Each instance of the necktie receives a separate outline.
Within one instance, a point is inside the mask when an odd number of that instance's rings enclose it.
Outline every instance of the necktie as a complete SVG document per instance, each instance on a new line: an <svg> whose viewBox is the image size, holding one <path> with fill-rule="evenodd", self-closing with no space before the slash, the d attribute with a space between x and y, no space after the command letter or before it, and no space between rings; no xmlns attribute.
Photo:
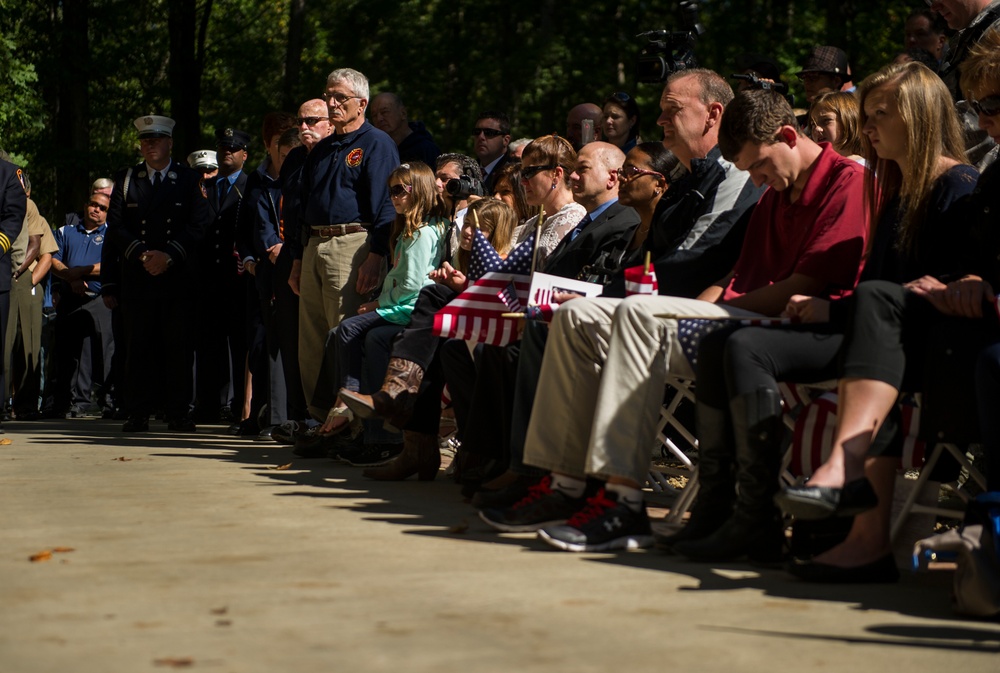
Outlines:
<svg viewBox="0 0 1000 673"><path fill-rule="evenodd" d="M154 189L158 188L162 182L161 172L157 171L154 173L153 184Z"/></svg>
<svg viewBox="0 0 1000 673"><path fill-rule="evenodd" d="M218 183L219 203L220 208L225 200L231 186L228 178L222 178Z"/></svg>
<svg viewBox="0 0 1000 673"><path fill-rule="evenodd" d="M592 222L591 216L586 215L576 226L570 233L570 241L575 240L577 236L581 233L586 226Z"/></svg>

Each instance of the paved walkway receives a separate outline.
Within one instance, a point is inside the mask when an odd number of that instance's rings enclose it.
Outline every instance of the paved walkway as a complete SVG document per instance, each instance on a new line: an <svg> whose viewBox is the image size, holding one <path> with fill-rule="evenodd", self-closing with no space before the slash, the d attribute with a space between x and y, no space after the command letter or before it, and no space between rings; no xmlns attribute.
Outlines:
<svg viewBox="0 0 1000 673"><path fill-rule="evenodd" d="M373 483L360 478L360 470L323 461L294 460L287 447L237 440L206 431L184 439L161 434L166 427L156 422L148 435L124 438L110 421L79 421L7 425L11 445L0 446L0 673L132 673L176 668L223 672L342 672L677 671L742 673L760 671L1000 671L1000 624L959 620L950 613L947 572L910 577L893 587L827 587L802 584L777 571L759 571L741 564L702 566L652 552L575 555L551 551L527 535L491 535L450 482ZM30 562L30 555L50 549L51 560Z"/></svg>

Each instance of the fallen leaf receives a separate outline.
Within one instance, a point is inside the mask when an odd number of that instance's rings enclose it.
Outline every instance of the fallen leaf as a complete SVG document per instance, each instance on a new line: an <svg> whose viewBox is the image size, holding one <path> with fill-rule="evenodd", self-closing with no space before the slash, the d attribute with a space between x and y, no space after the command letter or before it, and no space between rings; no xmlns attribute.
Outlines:
<svg viewBox="0 0 1000 673"><path fill-rule="evenodd" d="M292 463L288 463L283 465L278 466L270 467L267 469L276 470L287 470L291 468L292 467Z"/></svg>
<svg viewBox="0 0 1000 673"><path fill-rule="evenodd" d="M127 458L123 456L113 459L114 461L127 462L132 460L131 458Z"/></svg>
<svg viewBox="0 0 1000 673"><path fill-rule="evenodd" d="M194 665L194 660L189 657L181 657L179 658L173 657L154 659L154 665L157 666L180 668L190 667Z"/></svg>
<svg viewBox="0 0 1000 673"><path fill-rule="evenodd" d="M459 523L455 525L448 528L448 532L455 534L463 534L467 532L469 527L469 523L466 519L462 519Z"/></svg>
<svg viewBox="0 0 1000 673"><path fill-rule="evenodd" d="M1 439L0 440L0 445L10 445L14 442L9 438L3 438Z"/></svg>
<svg viewBox="0 0 1000 673"><path fill-rule="evenodd" d="M55 547L51 550L56 553L66 553L75 551L75 548L69 547Z"/></svg>
<svg viewBox="0 0 1000 673"><path fill-rule="evenodd" d="M217 608L211 609L211 614L216 615L224 615L228 613L228 607L220 607L222 608Z"/></svg>
<svg viewBox="0 0 1000 673"><path fill-rule="evenodd" d="M52 550L44 550L30 556L29 560L34 563L46 561L50 560L52 557Z"/></svg>

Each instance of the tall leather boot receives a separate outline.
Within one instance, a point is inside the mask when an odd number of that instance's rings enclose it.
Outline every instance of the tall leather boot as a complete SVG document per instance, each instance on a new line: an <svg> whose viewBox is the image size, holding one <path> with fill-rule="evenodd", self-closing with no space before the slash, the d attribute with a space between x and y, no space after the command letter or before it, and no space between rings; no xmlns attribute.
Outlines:
<svg viewBox="0 0 1000 673"><path fill-rule="evenodd" d="M412 414L424 373L423 369L416 363L405 359L393 357L389 361L385 378L380 390L371 395L365 395L344 389L339 390L339 396L357 417L364 419L379 417L384 419L396 428L402 429Z"/></svg>
<svg viewBox="0 0 1000 673"><path fill-rule="evenodd" d="M735 458L732 446L732 431L727 412L697 400L695 410L696 415L695 426L699 443L698 454L698 475L699 491L687 524L679 531L670 535L653 534L658 548L669 549L680 542L705 538L714 532L732 515L735 496L735 483L734 474Z"/></svg>
<svg viewBox="0 0 1000 673"><path fill-rule="evenodd" d="M773 498L779 487L778 481L784 433L780 393L763 387L752 393L746 394L731 400L730 406L735 442L737 496L735 509L729 519L712 534L700 540L691 540L676 545L673 550L694 560L715 561L733 560L745 556L762 563L776 563L781 561L784 538L783 522L779 512L773 503Z"/></svg>
<svg viewBox="0 0 1000 673"><path fill-rule="evenodd" d="M440 467L441 459L437 436L429 434L410 431L404 431L403 452L384 466L363 470L363 476L376 480L389 481L397 481L404 480L416 473L419 481L432 481L437 475Z"/></svg>

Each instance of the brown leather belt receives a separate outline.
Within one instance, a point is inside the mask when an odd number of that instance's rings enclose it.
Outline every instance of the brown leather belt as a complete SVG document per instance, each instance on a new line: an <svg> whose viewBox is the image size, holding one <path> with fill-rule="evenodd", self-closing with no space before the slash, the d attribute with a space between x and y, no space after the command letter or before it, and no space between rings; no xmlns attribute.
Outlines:
<svg viewBox="0 0 1000 673"><path fill-rule="evenodd" d="M321 237L337 237L353 233L366 232L366 228L360 224L340 224L331 226L317 227L311 227L312 234Z"/></svg>

